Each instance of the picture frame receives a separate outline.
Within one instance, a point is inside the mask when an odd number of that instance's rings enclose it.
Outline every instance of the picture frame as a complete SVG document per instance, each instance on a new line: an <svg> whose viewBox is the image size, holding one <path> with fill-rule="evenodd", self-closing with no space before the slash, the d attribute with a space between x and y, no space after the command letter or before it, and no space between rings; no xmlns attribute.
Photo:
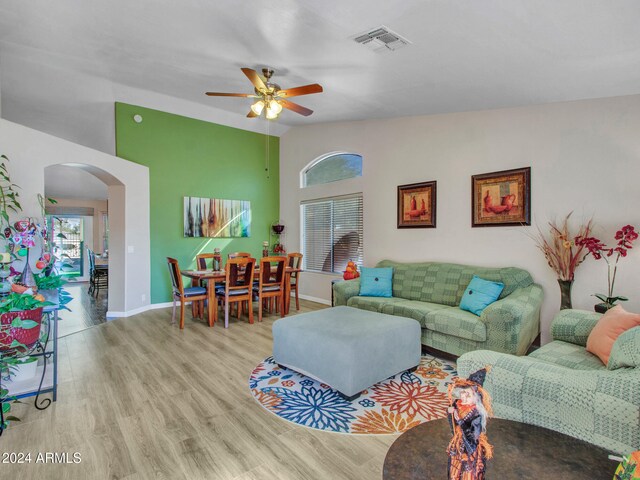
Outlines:
<svg viewBox="0 0 640 480"><path fill-rule="evenodd" d="M250 201L244 200L234 200L185 196L183 200L183 237L230 238L250 237L251 227L251 208Z"/></svg>
<svg viewBox="0 0 640 480"><path fill-rule="evenodd" d="M520 226L531 225L531 200L530 196L531 184L531 167L520 168L475 175L471 178L472 201L471 209L472 217L472 227L503 226Z"/></svg>
<svg viewBox="0 0 640 480"><path fill-rule="evenodd" d="M397 186L397 228L436 228L437 186L437 181L423 182Z"/></svg>

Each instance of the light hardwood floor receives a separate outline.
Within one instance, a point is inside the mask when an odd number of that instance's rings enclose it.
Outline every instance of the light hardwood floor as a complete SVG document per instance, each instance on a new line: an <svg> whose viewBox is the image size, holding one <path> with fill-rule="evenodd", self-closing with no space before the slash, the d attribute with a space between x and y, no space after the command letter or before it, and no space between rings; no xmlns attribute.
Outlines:
<svg viewBox="0 0 640 480"><path fill-rule="evenodd" d="M27 465L0 465L0 478L37 479L239 479L381 479L384 456L397 435L345 435L308 429L280 419L257 404L249 392L248 377L257 363L271 354L272 344L271 326L277 315L267 315L262 322L249 325L245 317L232 320L227 331L218 323L213 329L187 315L184 332L170 325L171 309L163 309L115 320L66 337L61 342L59 400L45 411L36 411L30 398L27 405L17 405L14 412L24 421L12 425L0 438L0 452L32 452L32 463ZM80 452L82 459L80 464L34 464L38 452ZM325 307L316 303L301 301L301 312Z"/></svg>

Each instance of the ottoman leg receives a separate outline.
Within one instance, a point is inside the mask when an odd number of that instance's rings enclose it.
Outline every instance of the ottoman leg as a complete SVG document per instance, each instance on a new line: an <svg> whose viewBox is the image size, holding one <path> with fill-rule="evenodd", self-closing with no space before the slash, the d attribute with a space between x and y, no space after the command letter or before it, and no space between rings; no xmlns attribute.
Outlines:
<svg viewBox="0 0 640 480"><path fill-rule="evenodd" d="M350 402L360 397L361 393L362 392L359 392L351 396L348 396L339 391L338 390L338 394L345 400Z"/></svg>
<svg viewBox="0 0 640 480"><path fill-rule="evenodd" d="M415 366L410 368L406 370L406 372L411 373L415 372L417 369L419 365L417 365Z"/></svg>

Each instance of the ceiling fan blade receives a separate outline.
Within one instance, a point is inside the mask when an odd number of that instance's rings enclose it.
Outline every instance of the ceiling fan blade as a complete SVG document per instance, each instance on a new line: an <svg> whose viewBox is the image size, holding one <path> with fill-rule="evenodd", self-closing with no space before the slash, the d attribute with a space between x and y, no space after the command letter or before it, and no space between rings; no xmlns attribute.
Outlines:
<svg viewBox="0 0 640 480"><path fill-rule="evenodd" d="M243 97L248 98L257 97L253 94L233 93L208 92L205 92L206 95L211 96L216 96L237 97Z"/></svg>
<svg viewBox="0 0 640 480"><path fill-rule="evenodd" d="M303 86L282 90L278 91L277 95L282 98L286 98L323 92L322 86L318 84L311 84Z"/></svg>
<svg viewBox="0 0 640 480"><path fill-rule="evenodd" d="M254 110L250 110L248 114L247 113L247 118L254 118L258 116L255 112L252 111Z"/></svg>
<svg viewBox="0 0 640 480"><path fill-rule="evenodd" d="M313 111L307 108L297 104L283 99L278 100L278 102L283 107L302 115L307 116L312 115Z"/></svg>
<svg viewBox="0 0 640 480"><path fill-rule="evenodd" d="M261 77L259 75L255 70L248 68L241 68L242 71L259 91L263 91L267 90L267 88Z"/></svg>

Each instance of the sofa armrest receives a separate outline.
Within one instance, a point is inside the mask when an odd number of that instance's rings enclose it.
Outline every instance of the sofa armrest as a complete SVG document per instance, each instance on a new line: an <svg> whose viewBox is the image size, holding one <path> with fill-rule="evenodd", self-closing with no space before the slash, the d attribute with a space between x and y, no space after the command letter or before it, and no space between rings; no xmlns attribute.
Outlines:
<svg viewBox="0 0 640 480"><path fill-rule="evenodd" d="M518 289L506 297L491 304L483 310L480 319L485 324L487 331L486 347L496 351L520 355L524 355L540 331L540 310L543 298L542 288L535 283L526 287Z"/></svg>
<svg viewBox="0 0 640 480"><path fill-rule="evenodd" d="M591 331L598 321L602 314L581 310L567 309L561 311L557 314L552 322L551 329L551 335L554 340L559 340L577 345L586 346L587 339Z"/></svg>
<svg viewBox="0 0 640 480"><path fill-rule="evenodd" d="M457 361L458 374L464 378L487 365L492 366L485 380L484 386L492 397L494 413L496 417L537 425L571 435L620 454L627 454L639 448L640 430L640 368L622 368L614 371L606 370L577 370L529 357L521 357L485 350L478 350L463 354Z"/></svg>
<svg viewBox="0 0 640 480"><path fill-rule="evenodd" d="M334 306L346 306L349 298L359 295L360 289L360 279L358 278L356 279L336 282L333 286L334 302Z"/></svg>

